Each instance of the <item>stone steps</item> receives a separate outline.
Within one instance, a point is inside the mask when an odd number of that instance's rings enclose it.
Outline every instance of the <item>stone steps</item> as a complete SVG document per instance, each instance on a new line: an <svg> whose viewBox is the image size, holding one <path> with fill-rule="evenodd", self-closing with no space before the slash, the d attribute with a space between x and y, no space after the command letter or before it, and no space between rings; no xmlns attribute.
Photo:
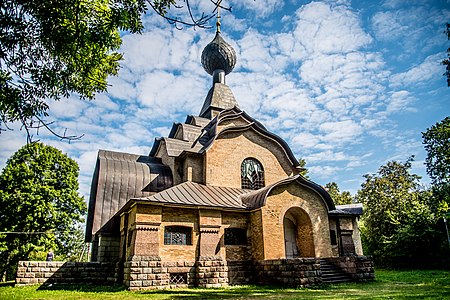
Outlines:
<svg viewBox="0 0 450 300"><path fill-rule="evenodd" d="M352 280L350 276L337 267L331 263L324 259L321 259L320 261L322 276L322 282L325 284L333 284L351 282Z"/></svg>

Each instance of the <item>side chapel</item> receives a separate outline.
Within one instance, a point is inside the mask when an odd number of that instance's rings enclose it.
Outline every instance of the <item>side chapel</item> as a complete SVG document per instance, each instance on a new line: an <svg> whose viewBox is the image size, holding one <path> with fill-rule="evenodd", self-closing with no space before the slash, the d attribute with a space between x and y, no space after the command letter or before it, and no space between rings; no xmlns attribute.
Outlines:
<svg viewBox="0 0 450 300"><path fill-rule="evenodd" d="M335 206L330 196L324 188L300 175L301 168L292 151L284 140L269 131L259 122L240 109L230 88L226 84L225 78L234 68L236 61L236 51L222 38L219 26L215 38L203 49L201 61L205 71L211 75L213 82L198 116L188 115L184 123L174 123L168 137L157 138L147 156L99 150L92 183L86 230L86 241L92 243L91 260L101 262L118 262L115 277L131 289L189 286L217 287L230 284L255 283L283 284L301 286L316 284L326 281L327 269L338 269L351 280L371 277L370 258L363 257L358 221L362 211L362 205Z"/></svg>

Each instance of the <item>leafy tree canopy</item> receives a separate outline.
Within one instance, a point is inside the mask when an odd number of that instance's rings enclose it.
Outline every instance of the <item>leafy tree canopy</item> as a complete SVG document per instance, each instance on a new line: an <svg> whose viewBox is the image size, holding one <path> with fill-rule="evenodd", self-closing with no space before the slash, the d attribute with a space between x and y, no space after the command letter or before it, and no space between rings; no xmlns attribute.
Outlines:
<svg viewBox="0 0 450 300"><path fill-rule="evenodd" d="M181 6L174 0L42 0L38 1L28 0L0 0L0 131L6 129L11 122L20 121L24 126L30 139L30 128L49 127L44 118L47 116L51 100L56 100L74 93L85 99L92 99L97 92L106 91L108 75L117 75L122 55L117 52L121 44L120 31L139 32L143 29L141 18L142 14L151 9L171 22L177 24L184 24L206 28L207 21L215 15L202 15L199 19L194 19L188 0L184 0ZM171 8L179 9L183 7L188 10L192 22L188 22L176 17L165 16ZM209 0L218 7L221 1Z"/></svg>
<svg viewBox="0 0 450 300"><path fill-rule="evenodd" d="M392 161L380 167L377 173L364 175L365 181L357 194L357 200L364 204L364 214L362 218L362 232L364 239L364 245L368 254L372 254L379 264L387 266L413 266L417 264L424 264L428 261L442 257L437 254L443 248L445 234L437 225L437 219L430 209L431 193L419 189L420 176L410 173L412 157L405 162Z"/></svg>
<svg viewBox="0 0 450 300"><path fill-rule="evenodd" d="M350 204L353 202L353 198L350 193L351 192L345 191L341 193L337 183L333 182L332 182L325 184L325 188L328 192L336 205L339 205Z"/></svg>
<svg viewBox="0 0 450 300"><path fill-rule="evenodd" d="M437 123L429 128L422 134L424 147L427 152L427 156L425 162L428 174L432 180L434 191L439 203L436 203L438 212L444 212L450 209L450 117L446 117L445 119Z"/></svg>
<svg viewBox="0 0 450 300"><path fill-rule="evenodd" d="M450 46L447 50L447 54L448 58L443 60L442 63L442 64L446 66L446 70L444 74L447 78L447 83L450 88ZM446 29L444 32L447 36L448 40L450 40L450 23L447 23L446 25Z"/></svg>
<svg viewBox="0 0 450 300"><path fill-rule="evenodd" d="M2 276L9 266L15 266L19 260L27 259L33 253L53 249L56 255L67 254L71 249L73 241L73 233L79 231L78 225L86 211L86 205L83 198L78 193L78 167L77 163L59 150L41 143L30 143L18 150L8 161L0 177L0 232L0 272Z"/></svg>
<svg viewBox="0 0 450 300"><path fill-rule="evenodd" d="M299 164L299 165L301 168L300 175L301 175L307 179L309 179L309 176L307 175L309 171L308 170L306 167L306 163L305 159L301 158L299 160L298 158Z"/></svg>

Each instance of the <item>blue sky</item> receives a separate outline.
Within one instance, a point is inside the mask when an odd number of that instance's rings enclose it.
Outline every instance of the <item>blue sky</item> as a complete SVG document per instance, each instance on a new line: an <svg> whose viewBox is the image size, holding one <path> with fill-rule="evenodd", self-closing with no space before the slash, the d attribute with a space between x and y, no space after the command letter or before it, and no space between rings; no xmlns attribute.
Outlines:
<svg viewBox="0 0 450 300"><path fill-rule="evenodd" d="M242 109L259 120L270 130L286 140L296 156L305 159L313 181L323 185L332 181L337 182L341 189L355 193L363 181L363 174L376 172L380 166L390 160L405 160L413 154L416 158L412 171L422 176L424 184L429 182L423 163L426 155L421 142L421 132L450 114L450 90L443 75L444 67L440 64L450 43L444 34L445 23L450 21L450 1L316 1L237 0L223 2L233 7L232 13L222 12L222 36L236 49L238 61L234 71L227 76L227 81ZM198 115L211 84L211 77L202 69L200 61L201 51L214 37L214 29L207 30L187 28L179 31L151 12L144 17L145 30L142 35L123 35L123 61L119 76L111 78L108 93L99 94L94 101L82 101L74 97L51 104L49 120L54 120L54 130L85 136L80 140L69 143L60 141L47 132L41 130L36 138L62 150L80 164L80 190L83 195L88 196L98 148L140 154L148 154L155 137L168 135L172 122L184 122L187 113ZM0 137L0 167L4 166L6 159L26 142L25 134L16 123L15 130L2 133ZM200 12L210 13L212 9L209 0L190 2Z"/></svg>

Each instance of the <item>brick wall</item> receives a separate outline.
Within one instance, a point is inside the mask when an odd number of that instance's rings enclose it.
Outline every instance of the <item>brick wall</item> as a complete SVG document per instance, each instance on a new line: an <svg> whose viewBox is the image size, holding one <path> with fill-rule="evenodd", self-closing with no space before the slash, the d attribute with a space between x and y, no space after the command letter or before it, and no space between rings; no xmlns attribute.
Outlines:
<svg viewBox="0 0 450 300"><path fill-rule="evenodd" d="M283 222L284 218L289 211L295 208L304 212L303 214L297 213L298 221L298 229L305 227L303 231L298 233L303 235L303 239L308 236L309 244L315 249L309 249L306 254L299 253L303 257L331 257L332 253L329 229L328 216L328 212L323 200L317 194L294 183L290 183L273 189L267 198L266 205L261 208L262 220L262 229L264 248L264 259L274 259L285 258L285 244ZM310 230L309 233L304 230Z"/></svg>
<svg viewBox="0 0 450 300"><path fill-rule="evenodd" d="M242 132L230 132L223 135L216 139L211 148L207 150L205 158L205 183L208 185L215 185L238 188L241 188L241 164L245 158L252 157L260 161L263 166L265 173L265 184L268 185L283 179L292 174L293 168L282 148L279 144L254 132L252 129Z"/></svg>
<svg viewBox="0 0 450 300"><path fill-rule="evenodd" d="M257 284L292 286L293 287L303 287L321 284L322 282L320 266L320 260L313 258L297 258L293 259L287 259L269 260L255 261L254 264L256 278L255 279Z"/></svg>
<svg viewBox="0 0 450 300"><path fill-rule="evenodd" d="M97 285L113 284L116 280L116 263L110 262L53 262L31 261L19 261L16 279L16 285L20 286L24 285L41 284L99 284Z"/></svg>

